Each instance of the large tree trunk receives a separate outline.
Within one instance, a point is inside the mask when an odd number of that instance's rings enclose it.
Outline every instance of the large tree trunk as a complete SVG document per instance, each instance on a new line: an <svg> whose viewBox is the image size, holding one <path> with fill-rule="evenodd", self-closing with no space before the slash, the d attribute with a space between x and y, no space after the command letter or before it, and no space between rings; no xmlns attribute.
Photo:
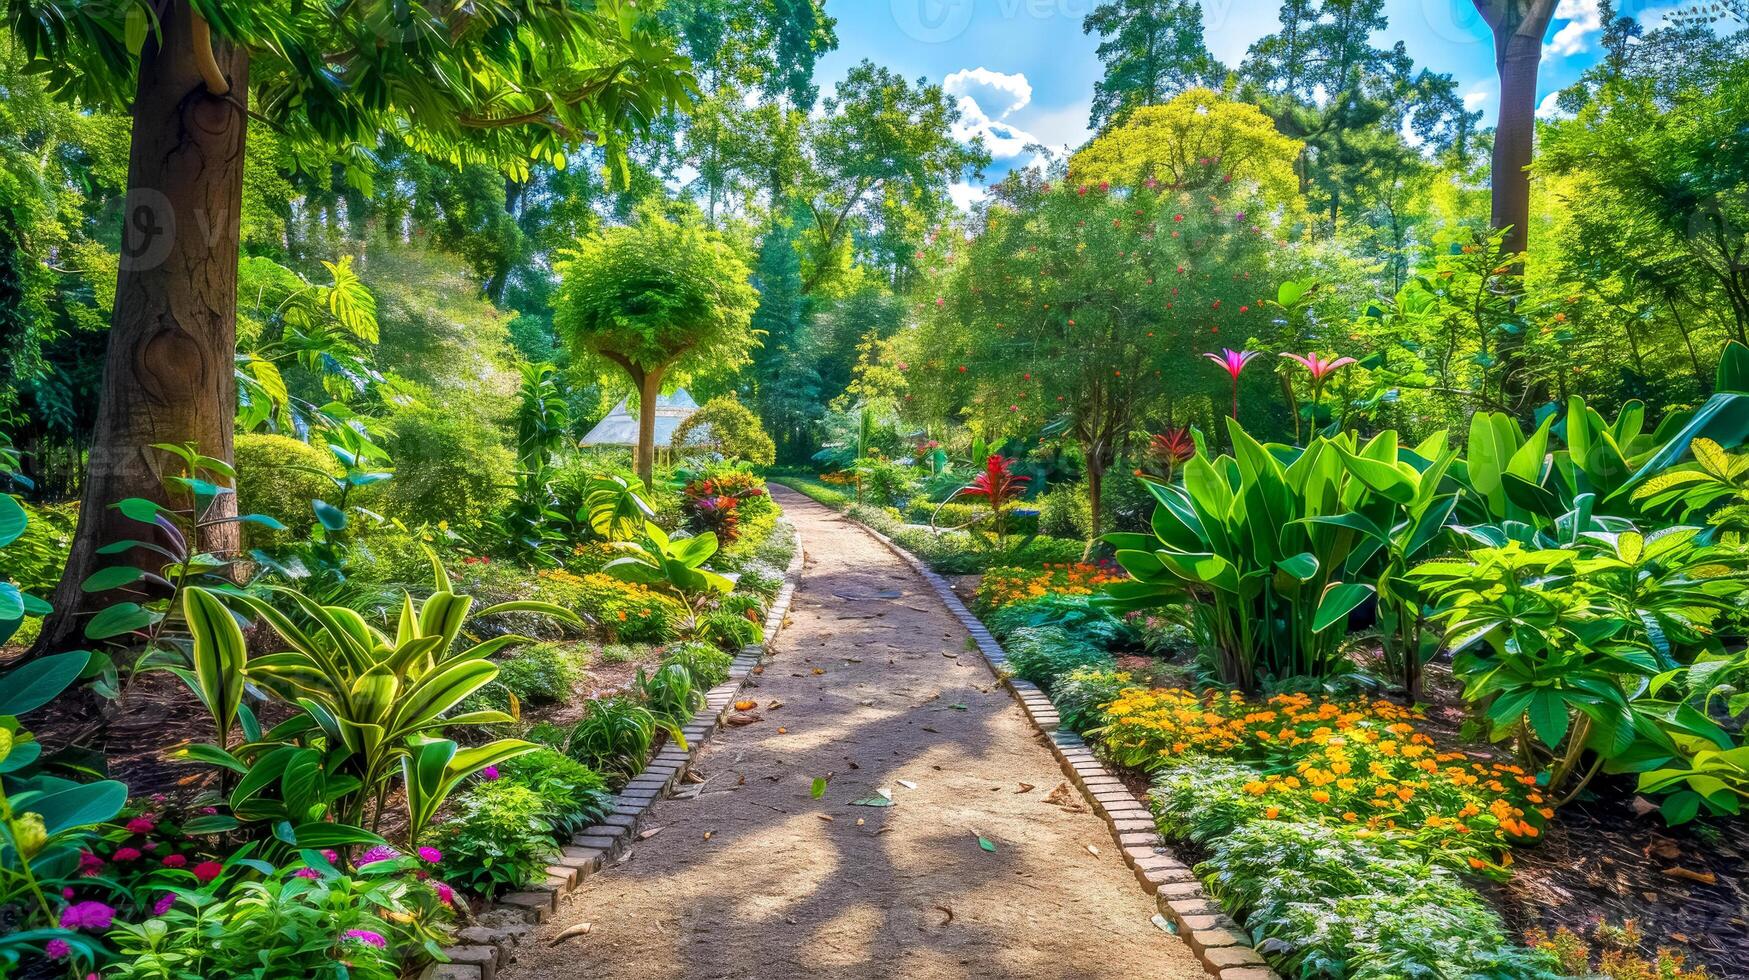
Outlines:
<svg viewBox="0 0 1749 980"><path fill-rule="evenodd" d="M1528 172L1534 149L1537 82L1543 44L1557 0L1472 0L1495 37L1496 63L1501 91L1491 170L1492 205L1491 224L1495 230L1506 229L1503 245L1508 253L1521 253L1527 250L1530 206L1530 178ZM1522 401L1526 388L1521 356L1522 334L1501 336L1498 352L1503 366L1501 402L1513 406Z"/></svg>
<svg viewBox="0 0 1749 980"><path fill-rule="evenodd" d="M229 461L233 455L235 312L241 194L246 132L247 53L218 42L213 62L230 84L227 97L211 95L197 59L196 28L187 0L166 3L159 32L150 34L142 54L135 105L118 285L98 413L78 525L67 567L53 598L55 609L34 652L41 653L78 645L86 614L117 600L117 595L85 595L80 584L101 565L135 560L148 565L154 557L141 549L108 558L96 552L116 540L151 536L109 505L125 498L142 497L170 505L159 476L175 458L148 447L154 443L196 443L203 454ZM235 552L239 543L236 524L222 524L195 547L219 553ZM234 497L225 494L215 508L235 509Z"/></svg>

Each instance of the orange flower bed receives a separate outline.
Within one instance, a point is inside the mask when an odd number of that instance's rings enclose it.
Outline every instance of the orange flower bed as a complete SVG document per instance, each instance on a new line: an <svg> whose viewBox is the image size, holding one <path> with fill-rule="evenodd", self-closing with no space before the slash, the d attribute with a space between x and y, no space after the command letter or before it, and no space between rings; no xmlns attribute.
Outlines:
<svg viewBox="0 0 1749 980"><path fill-rule="evenodd" d="M1059 563L1046 565L1038 569L1007 567L992 568L985 572L978 589L977 601L980 611L989 612L1012 603L1041 598L1047 595L1092 595L1105 583L1125 580L1129 577L1116 564Z"/></svg>
<svg viewBox="0 0 1749 980"><path fill-rule="evenodd" d="M1107 723L1092 733L1118 764L1151 771L1185 755L1217 757L1254 767L1260 776L1242 788L1262 818L1341 822L1406 835L1431 845L1461 850L1477 870L1509 862L1508 847L1540 836L1543 824L1553 816L1535 777L1516 765L1474 759L1462 752L1442 752L1419 727L1421 712L1385 700L1333 700L1302 694L1279 695L1259 704L1234 693L1201 695L1185 690L1131 688L1102 709Z"/></svg>

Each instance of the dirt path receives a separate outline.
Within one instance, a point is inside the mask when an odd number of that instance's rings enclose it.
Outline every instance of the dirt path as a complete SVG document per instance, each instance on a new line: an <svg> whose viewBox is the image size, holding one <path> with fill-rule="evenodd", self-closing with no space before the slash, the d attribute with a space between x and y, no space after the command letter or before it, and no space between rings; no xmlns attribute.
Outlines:
<svg viewBox="0 0 1749 980"><path fill-rule="evenodd" d="M504 975L513 980L573 978L739 978L771 980L806 977L1167 980L1205 975L1181 941L1152 925L1153 905L1124 866L1102 820L1043 802L1064 777L1021 714L967 643L967 635L917 576L871 536L790 490L773 488L807 546L804 576L774 658L755 681L762 722L721 732L694 766L708 780L697 799L662 801L645 821L661 833L635 845L624 862L587 880ZM593 924L589 934L548 948L551 937L583 920ZM850 805L880 788L893 793L890 809ZM815 777L831 779L822 800L810 797Z"/></svg>

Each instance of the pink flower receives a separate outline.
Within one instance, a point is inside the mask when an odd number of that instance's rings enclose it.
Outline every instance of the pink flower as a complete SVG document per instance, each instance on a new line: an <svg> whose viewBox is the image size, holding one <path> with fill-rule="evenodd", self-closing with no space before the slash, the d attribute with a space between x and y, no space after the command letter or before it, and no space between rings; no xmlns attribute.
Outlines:
<svg viewBox="0 0 1749 980"><path fill-rule="evenodd" d="M433 886L440 900L446 905L454 906L456 897L453 888L446 883L440 882L436 882Z"/></svg>
<svg viewBox="0 0 1749 980"><path fill-rule="evenodd" d="M379 845L369 849L361 855L358 861L360 867L384 861L394 860L400 856L399 852L387 846Z"/></svg>
<svg viewBox="0 0 1749 980"><path fill-rule="evenodd" d="M58 925L64 929L81 929L104 930L109 928L115 916L115 909L107 904L96 901L84 901L67 906L61 913Z"/></svg>
<svg viewBox="0 0 1749 980"><path fill-rule="evenodd" d="M117 862L130 862L139 859L142 855L141 851L132 847L123 847L116 850L113 855L113 860Z"/></svg>
<svg viewBox="0 0 1749 980"><path fill-rule="evenodd" d="M166 892L159 897L154 903L152 910L154 916L162 916L171 909L175 902L176 896L172 893Z"/></svg>
<svg viewBox="0 0 1749 980"><path fill-rule="evenodd" d="M222 874L224 868L221 863L214 861L207 861L196 865L191 871L200 883L204 884L212 881Z"/></svg>
<svg viewBox="0 0 1749 980"><path fill-rule="evenodd" d="M386 949L387 941L382 935L373 931L360 929L347 930L344 934L345 939L362 943L380 949Z"/></svg>
<svg viewBox="0 0 1749 980"><path fill-rule="evenodd" d="M435 864L441 862L443 855L438 849L427 846L425 847L420 847L417 852L419 857L426 862Z"/></svg>
<svg viewBox="0 0 1749 980"><path fill-rule="evenodd" d="M62 960L71 954L71 947L63 939L50 939L44 946L44 955L51 960Z"/></svg>
<svg viewBox="0 0 1749 980"><path fill-rule="evenodd" d="M171 854L164 857L161 862L164 867L169 868L180 868L187 865L187 859L184 855L178 854Z"/></svg>
<svg viewBox="0 0 1749 980"><path fill-rule="evenodd" d="M1224 367L1234 381L1237 381L1241 373L1251 360L1258 356L1259 352L1247 351L1234 351L1230 349L1225 349L1219 354L1205 352L1204 357Z"/></svg>
<svg viewBox="0 0 1749 980"><path fill-rule="evenodd" d="M82 851L79 858L79 868L82 874L89 876L93 875L104 866L105 862L92 851Z"/></svg>
<svg viewBox="0 0 1749 980"><path fill-rule="evenodd" d="M294 876L299 878L313 880L320 877L319 873L313 869L305 867L294 872Z"/></svg>
<svg viewBox="0 0 1749 980"><path fill-rule="evenodd" d="M500 778L500 772L496 766L488 766L481 770L480 776L487 782L495 781Z"/></svg>
<svg viewBox="0 0 1749 980"><path fill-rule="evenodd" d="M149 817L141 816L129 820L125 826L130 833L139 834L147 834L153 832L157 825Z"/></svg>
<svg viewBox="0 0 1749 980"><path fill-rule="evenodd" d="M1301 365L1310 373L1315 384L1320 385L1335 371L1358 362L1353 357L1340 357L1327 360L1315 353L1307 355L1284 353L1279 356L1290 359Z"/></svg>

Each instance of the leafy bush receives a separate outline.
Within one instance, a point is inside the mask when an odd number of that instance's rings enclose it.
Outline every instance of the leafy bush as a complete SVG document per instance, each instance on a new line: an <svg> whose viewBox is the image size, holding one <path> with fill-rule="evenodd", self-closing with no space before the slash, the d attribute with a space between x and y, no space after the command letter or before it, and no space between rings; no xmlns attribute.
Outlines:
<svg viewBox="0 0 1749 980"><path fill-rule="evenodd" d="M430 577L430 562L426 549L432 545L413 534L397 530L377 528L367 531L355 539L347 557L345 569L351 579L382 584L400 584L423 583Z"/></svg>
<svg viewBox="0 0 1749 980"><path fill-rule="evenodd" d="M394 980L401 975L403 959L423 952L407 943L407 930L396 922L413 918L417 899L410 893L425 886L385 877L301 877L284 870L267 880L239 882L223 899L200 891L183 892L165 912L137 925L120 925L108 934L120 957L104 969L104 976L132 980L162 980L173 977L305 977L323 980Z"/></svg>
<svg viewBox="0 0 1749 980"><path fill-rule="evenodd" d="M561 570L546 570L538 576L540 594L543 599L569 608L596 621L611 639L631 643L660 643L674 638L687 613L676 601L643 585L598 572L580 576Z"/></svg>
<svg viewBox="0 0 1749 980"><path fill-rule="evenodd" d="M1085 642L1057 626L1024 627L1014 633L1004 645L1008 655L1007 666L1014 674L1050 691L1058 678L1078 668L1091 668L1099 670L1115 670L1115 661L1106 650Z"/></svg>
<svg viewBox="0 0 1749 980"><path fill-rule="evenodd" d="M340 470L331 454L323 448L281 435L245 433L235 436L236 495L240 512L264 514L277 519L287 527L287 537L302 537L310 532L315 522L311 500L324 499L336 504L333 483L309 469L340 476ZM252 540L273 533L257 526L245 525L244 530Z"/></svg>
<svg viewBox="0 0 1749 980"><path fill-rule="evenodd" d="M442 852L442 865L450 881L487 897L522 887L542 874L557 852L548 816L548 803L534 788L501 779L478 782L456 801L453 814L429 833L431 844Z"/></svg>
<svg viewBox="0 0 1749 980"><path fill-rule="evenodd" d="M775 444L762 426L758 417L731 394L711 399L679 425L674 432L672 442L677 451L704 450L759 466L769 466L775 462Z"/></svg>
<svg viewBox="0 0 1749 980"><path fill-rule="evenodd" d="M1131 685L1133 676L1128 673L1084 667L1071 670L1057 679L1052 691L1052 699L1058 710L1063 725L1072 731L1081 732L1101 723L1103 716L1102 707L1116 700L1123 689Z"/></svg>
<svg viewBox="0 0 1749 980"><path fill-rule="evenodd" d="M728 678L733 661L733 656L708 643L700 642L685 642L677 645L669 650L662 660L662 665L678 664L688 671L699 689L707 690L725 682Z"/></svg>
<svg viewBox="0 0 1749 980"><path fill-rule="evenodd" d="M1496 914L1448 869L1417 856L1388 837L1366 835L1365 829L1287 821L1249 821L1211 843L1209 859L1196 867L1212 895L1241 920L1261 946L1272 951L1280 968L1299 974L1387 980L1411 976L1540 978L1553 976L1553 958L1514 947Z"/></svg>
<svg viewBox="0 0 1749 980"><path fill-rule="evenodd" d="M566 700L571 696L574 685L586 675L579 654L579 648L555 643L540 643L515 649L510 656L500 661L500 669L497 681L523 702L534 705L547 704Z"/></svg>
<svg viewBox="0 0 1749 980"><path fill-rule="evenodd" d="M1007 604L988 616L986 622L993 633L1004 639L1022 628L1055 626L1087 643L1109 649L1135 647L1141 639L1129 624L1092 603L1091 596L1048 594L1042 597Z"/></svg>
<svg viewBox="0 0 1749 980"><path fill-rule="evenodd" d="M746 614L722 610L715 610L697 619L694 636L700 640L713 643L726 650L736 650L763 642L764 636L763 625L748 618Z"/></svg>
<svg viewBox="0 0 1749 980"><path fill-rule="evenodd" d="M1091 507L1083 487L1073 485L1061 485L1053 488L1038 498L1040 534L1057 538L1086 540L1092 533ZM1110 487L1114 481L1107 481L1105 486Z"/></svg>
<svg viewBox="0 0 1749 980"><path fill-rule="evenodd" d="M543 804L542 818L561 841L598 822L613 810L614 800L603 775L549 747L514 758L499 766L500 781L529 789L539 797Z"/></svg>
<svg viewBox="0 0 1749 980"><path fill-rule="evenodd" d="M1251 790L1263 781L1263 775L1257 768L1196 753L1186 753L1174 757L1156 773L1148 800L1162 834L1170 838L1204 844L1226 836L1239 826L1261 817L1272 804Z"/></svg>
<svg viewBox="0 0 1749 980"><path fill-rule="evenodd" d="M705 696L684 664L665 662L651 674L640 668L632 686L643 700L650 713L673 729L684 726L696 711L704 706Z"/></svg>
<svg viewBox="0 0 1749 980"><path fill-rule="evenodd" d="M783 571L759 561L751 561L741 567L736 586L737 593L754 595L760 598L763 603L767 603L780 592L784 583Z"/></svg>
<svg viewBox="0 0 1749 980"><path fill-rule="evenodd" d="M595 770L627 779L642 771L649 757L658 724L655 716L650 709L627 696L620 695L591 702L584 717L572 729L566 743L566 754Z"/></svg>
<svg viewBox="0 0 1749 980"><path fill-rule="evenodd" d="M5 572L0 574L0 581L11 581L26 592L45 593L51 591L58 582L66 562L78 516L78 504L45 505L41 506L20 502L26 522L21 535L6 547ZM0 487L4 486L4 476L0 474Z"/></svg>
<svg viewBox="0 0 1749 980"><path fill-rule="evenodd" d="M382 485L380 505L385 512L410 524L436 524L443 521L458 526L474 526L497 514L509 500L514 482L515 461L496 425L464 409L424 404L395 411L390 423L395 435L388 448L396 463L396 479Z"/></svg>

